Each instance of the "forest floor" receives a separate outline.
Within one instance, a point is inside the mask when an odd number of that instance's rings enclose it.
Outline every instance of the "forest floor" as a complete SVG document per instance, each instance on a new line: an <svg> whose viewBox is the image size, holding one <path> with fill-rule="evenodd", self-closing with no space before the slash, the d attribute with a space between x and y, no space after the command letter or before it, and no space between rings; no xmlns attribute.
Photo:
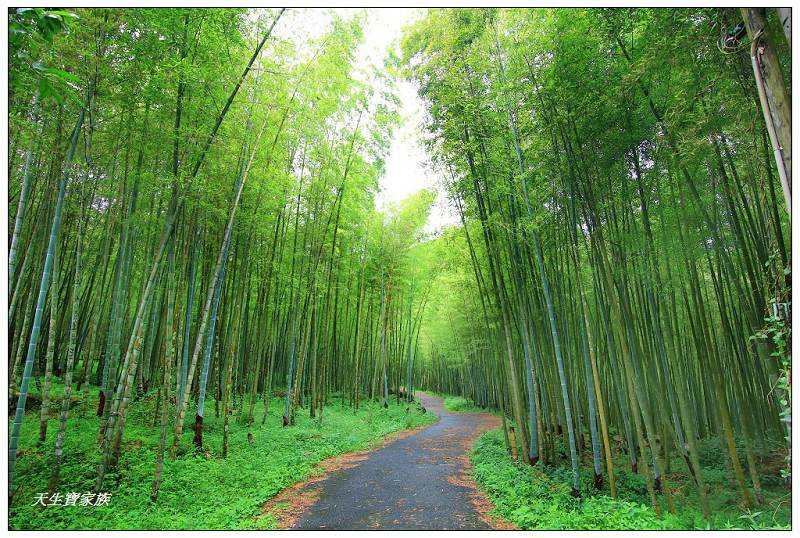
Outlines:
<svg viewBox="0 0 800 538"><path fill-rule="evenodd" d="M319 464L335 455L367 449L388 435L430 424L436 420L434 413L424 413L418 405L396 404L394 398L386 410L377 402L362 401L356 413L333 395L320 418L310 419L308 409L298 409L295 427L280 427L284 401L278 397L271 398L266 423L260 424L265 408L260 397L255 408L255 423L248 425L241 418L242 400L237 396L229 425L229 447L227 459L222 459L223 417L216 415L213 400L207 401L204 425L204 452L197 452L192 445L194 407L190 406L186 427L176 460L165 457L162 485L157 502L149 502L159 436L155 391L138 399L130 408L120 461L116 471L106 475L103 491L111 494L109 506L65 506L66 493L93 493L100 455L97 443L99 420L96 416L98 391L96 387L74 394L66 435L58 503L42 506L36 502L39 494L45 492L53 461L53 446L58 427L57 411L53 408L45 443L37 445L40 395L32 382L31 407L25 417L16 466L14 498L9 510L9 529L237 529L274 528L276 524L272 517L261 517L264 503L292 484L305 480L319 470ZM63 384L52 387L51 396L59 403ZM167 441L172 442L173 420L170 416ZM252 447L248 442L247 433L253 433Z"/></svg>
<svg viewBox="0 0 800 538"><path fill-rule="evenodd" d="M662 516L657 515L651 504L644 477L630 471L626 454L615 454L614 461L617 492L616 500L609 496L607 483L600 491L593 489L591 469L591 450L584 450L581 466L581 499L570 496L572 473L566 459L535 467L515 463L509 456L501 429L484 432L477 441L471 454L475 480L486 493L495 507L494 513L513 521L520 529L553 530L579 529L618 530L770 529L791 529L791 492L788 482L779 475L783 459L779 452L759 462L764 501L753 509L746 508L733 478L726 452L718 438L704 439L698 442L703 473L709 492L710 518L705 520L700 508L696 489L678 454L672 456L668 476L674 511L670 514L665 495L657 495Z"/></svg>
<svg viewBox="0 0 800 538"><path fill-rule="evenodd" d="M493 507L484 493L476 488L471 476L472 470L469 454L476 438L484 431L499 427L500 417L486 413L454 413L445 409L441 398L417 392L417 398L427 410L441 417L438 422L410 435L404 435L375 451L358 453L330 462L325 469L326 474L295 486L266 505L264 513L277 519L279 528L308 529L438 529L514 529L513 524L491 514Z"/></svg>
<svg viewBox="0 0 800 538"><path fill-rule="evenodd" d="M618 499L611 499L605 490L593 491L590 473L582 473L582 500L569 496L570 473L567 460L537 467L515 464L507 455L498 415L480 411L462 398L418 393L419 402L409 406L392 398L387 410L377 402L362 401L355 412L335 397L316 419L309 418L307 409L298 409L295 427L280 427L284 400L272 397L265 424L261 425L265 405L258 399L253 425L241 420L243 401L237 396L230 421L228 458L222 459L223 420L209 400L205 420L203 453L194 450L190 422L175 460L165 459L163 484L157 502L149 500L159 434L154 393L139 398L130 411L120 462L114 473L107 473L103 491L111 494L109 506L63 506L67 492L92 493L99 461L96 387L73 395L62 467L59 505L37 506L36 497L46 491L53 460L53 442L59 424L53 409L45 443L37 444L40 394L32 386L31 408L26 414L18 455L14 498L9 510L9 529L354 529L371 528L394 529L672 529L791 528L791 491L780 475L781 454L759 461L765 503L749 511L743 506L718 438L700 440L700 458L711 494L712 520L704 521L689 477L685 475L679 455L673 455L669 480L676 514L667 514L664 497L658 497L665 515L659 518L650 506L643 476L628 471L624 453L615 456ZM53 386L50 398L58 398L64 386ZM172 439L173 424L170 418L168 441ZM247 433L253 433L252 447L247 440ZM592 468L586 459L581 469Z"/></svg>

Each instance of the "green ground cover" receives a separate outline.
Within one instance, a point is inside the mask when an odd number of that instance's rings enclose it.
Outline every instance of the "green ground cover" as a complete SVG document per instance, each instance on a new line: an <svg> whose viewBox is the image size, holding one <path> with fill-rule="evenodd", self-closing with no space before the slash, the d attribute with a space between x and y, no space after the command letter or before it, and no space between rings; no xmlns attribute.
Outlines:
<svg viewBox="0 0 800 538"><path fill-rule="evenodd" d="M615 462L618 498L613 500L606 492L592 490L592 477L588 472L582 475L582 499L570 496L571 471L566 464L562 467L518 465L509 458L500 429L483 433L477 441L471 454L476 481L487 493L494 504L496 514L513 522L523 529L746 529L790 529L791 501L789 488L777 472L775 476L765 473L762 477L764 503L757 509L748 511L742 508L725 463L724 452L713 438L702 443L701 461L710 491L711 521L704 519L688 477L676 472L670 474L670 485L674 491L675 514L667 513L664 499L660 498L665 514L660 519L651 507L644 478L625 469L624 461ZM679 470L681 464L675 459L671 468Z"/></svg>
<svg viewBox="0 0 800 538"><path fill-rule="evenodd" d="M35 408L26 413L15 476L16 491L9 515L9 529L236 529L271 526L270 517L255 519L263 503L291 484L306 479L316 463L334 455L367 448L371 442L390 433L434 422L437 417L431 413L423 414L417 405L392 404L386 410L378 403L362 401L357 412L342 406L338 397L333 398L320 417L310 419L307 410L299 409L294 427L281 427L282 399L272 398L266 422L262 427L263 402L257 402L256 422L248 426L239 420L241 403L238 399L230 420L228 457L222 460L223 418L215 416L213 402L207 402L204 426L204 453L196 452L192 444L192 425L183 435L178 457L173 461L165 459L162 487L156 503L149 500L159 437L159 428L155 420L156 400L154 392L131 407L118 468L107 475L103 490L111 494L110 506L34 506L38 494L46 491L53 459L53 447L58 425L54 412L45 443L37 447L39 409ZM97 443L99 420L96 416L97 388L77 395L69 417L59 493L93 491L100 455ZM57 399L64 386L54 386L52 396ZM248 431L253 433L252 447L247 440ZM172 440L172 427L170 423L168 443Z"/></svg>

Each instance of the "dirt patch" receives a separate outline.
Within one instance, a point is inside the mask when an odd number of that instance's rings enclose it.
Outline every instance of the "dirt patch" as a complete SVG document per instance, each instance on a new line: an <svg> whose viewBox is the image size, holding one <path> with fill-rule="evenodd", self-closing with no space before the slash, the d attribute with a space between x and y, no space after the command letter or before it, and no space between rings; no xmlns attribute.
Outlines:
<svg viewBox="0 0 800 538"><path fill-rule="evenodd" d="M274 516L278 529L284 529L292 526L297 519L306 509L317 501L321 493L321 487L313 485L315 481L311 480L304 482L300 482L291 487L286 489L262 505L262 512L257 518L263 517L270 514ZM322 480L317 478L316 481Z"/></svg>
<svg viewBox="0 0 800 538"><path fill-rule="evenodd" d="M484 491L478 488L472 476L473 467L470 458L470 453L477 438L485 431L501 427L501 421L498 416L485 413L480 414L481 419L469 436L461 439L461 443L463 451L462 455L458 456L459 472L447 477L448 483L469 489L469 500L483 521L493 529L498 530L520 530L514 523L497 516L491 514L495 507Z"/></svg>

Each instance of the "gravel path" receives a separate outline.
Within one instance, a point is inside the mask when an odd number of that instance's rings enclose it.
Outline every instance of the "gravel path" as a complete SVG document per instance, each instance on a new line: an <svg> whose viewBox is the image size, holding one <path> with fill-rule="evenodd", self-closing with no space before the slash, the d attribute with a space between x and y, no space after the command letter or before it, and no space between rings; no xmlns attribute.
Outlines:
<svg viewBox="0 0 800 538"><path fill-rule="evenodd" d="M499 417L484 413L466 414L449 412L443 408L441 399L425 394L417 394L418 398L428 411L436 413L440 418L438 422L416 433L367 454L355 464L333 472L324 479L308 486L317 490L312 493L313 500L294 522L293 529L326 529L349 530L372 529L490 529L498 526L484 514L491 508L484 495L476 489L468 475L469 465L468 453L475 439L481 432L499 426Z"/></svg>

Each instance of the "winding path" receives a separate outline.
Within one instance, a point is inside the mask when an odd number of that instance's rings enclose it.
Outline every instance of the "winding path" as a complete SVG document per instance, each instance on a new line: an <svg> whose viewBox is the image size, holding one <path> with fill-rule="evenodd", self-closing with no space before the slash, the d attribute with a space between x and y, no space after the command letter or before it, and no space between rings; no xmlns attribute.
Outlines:
<svg viewBox="0 0 800 538"><path fill-rule="evenodd" d="M377 450L366 453L354 463L335 470L320 480L305 485L297 492L310 500L293 523L292 529L326 529L349 530L372 529L490 529L501 525L485 513L492 507L481 492L477 490L467 474L470 466L468 454L474 440L481 432L499 426L499 417L485 413L463 414L449 412L443 408L441 399L425 394L418 394L418 398L426 408L441 417L438 422L409 436L396 440Z"/></svg>

